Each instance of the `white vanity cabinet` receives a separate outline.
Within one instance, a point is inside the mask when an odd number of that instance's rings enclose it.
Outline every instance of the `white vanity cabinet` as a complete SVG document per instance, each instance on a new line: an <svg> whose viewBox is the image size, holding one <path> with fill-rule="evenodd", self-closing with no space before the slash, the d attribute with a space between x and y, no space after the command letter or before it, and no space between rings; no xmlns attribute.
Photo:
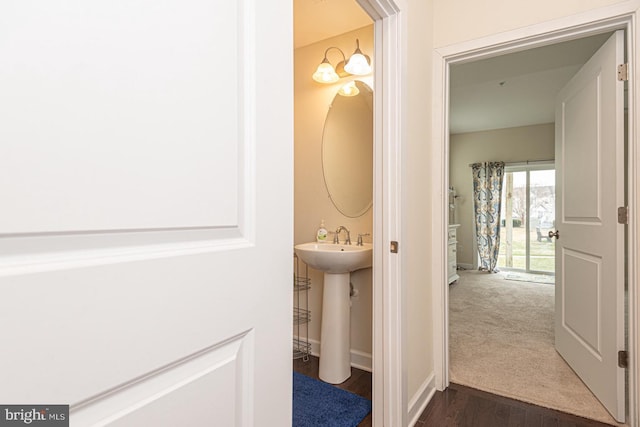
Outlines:
<svg viewBox="0 0 640 427"><path fill-rule="evenodd" d="M447 272L448 280L448 284L450 284L458 279L460 277L457 273L457 229L459 226L459 224L453 224L448 226L448 267Z"/></svg>

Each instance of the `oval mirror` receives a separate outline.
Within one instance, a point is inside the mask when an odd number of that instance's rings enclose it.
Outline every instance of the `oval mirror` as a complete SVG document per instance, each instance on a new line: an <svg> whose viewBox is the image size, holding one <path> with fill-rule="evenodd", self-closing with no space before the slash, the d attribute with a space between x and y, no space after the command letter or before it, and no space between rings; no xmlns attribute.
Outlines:
<svg viewBox="0 0 640 427"><path fill-rule="evenodd" d="M329 109L325 122L322 141L322 163L324 179L330 198L337 209L344 215L348 217L357 217L363 215L372 206L373 192L373 91L368 85L360 81L355 81L355 85L358 90L358 94L354 96L344 96L337 93Z"/></svg>

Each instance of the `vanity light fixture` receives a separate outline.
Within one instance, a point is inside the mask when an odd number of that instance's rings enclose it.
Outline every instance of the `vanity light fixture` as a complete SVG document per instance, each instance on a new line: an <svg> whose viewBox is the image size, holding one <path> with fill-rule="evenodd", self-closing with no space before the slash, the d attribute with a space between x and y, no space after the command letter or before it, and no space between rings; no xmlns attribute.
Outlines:
<svg viewBox="0 0 640 427"><path fill-rule="evenodd" d="M311 78L317 82L322 83L329 84L337 82L341 77L345 77L349 75L364 75L372 73L370 58L362 53L359 47L359 40L356 38L356 49L351 57L347 61L343 51L336 47L330 47L326 49L323 60ZM334 68L328 60L327 55L332 48L339 51L342 56L342 60Z"/></svg>
<svg viewBox="0 0 640 427"><path fill-rule="evenodd" d="M358 95L360 91L359 90L355 84L355 81L350 81L341 87L338 92L339 95L347 97L352 97Z"/></svg>

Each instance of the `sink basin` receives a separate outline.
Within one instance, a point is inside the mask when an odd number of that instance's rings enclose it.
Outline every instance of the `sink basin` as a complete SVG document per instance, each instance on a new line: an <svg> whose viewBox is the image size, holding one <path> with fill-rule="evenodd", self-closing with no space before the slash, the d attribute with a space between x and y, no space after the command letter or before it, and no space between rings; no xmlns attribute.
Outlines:
<svg viewBox="0 0 640 427"><path fill-rule="evenodd" d="M318 243L312 242L300 244L294 246L295 251L299 258L310 267L324 272L333 274L348 273L359 269L372 267L372 244L366 242L363 246L327 243Z"/></svg>

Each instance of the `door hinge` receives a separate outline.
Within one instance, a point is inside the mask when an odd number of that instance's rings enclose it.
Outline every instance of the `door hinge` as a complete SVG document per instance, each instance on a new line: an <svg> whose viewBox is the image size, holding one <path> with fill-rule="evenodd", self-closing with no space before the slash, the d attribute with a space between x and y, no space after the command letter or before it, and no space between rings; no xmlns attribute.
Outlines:
<svg viewBox="0 0 640 427"><path fill-rule="evenodd" d="M618 81L628 81L628 72L629 70L628 63L626 63L618 65Z"/></svg>
<svg viewBox="0 0 640 427"><path fill-rule="evenodd" d="M398 253L398 247L399 245L397 241L391 241L390 244L390 252L393 253Z"/></svg>
<svg viewBox="0 0 640 427"><path fill-rule="evenodd" d="M622 207L618 207L618 212L617 210L618 218L618 223L621 224L628 224L628 220L629 212L628 206L624 206Z"/></svg>
<svg viewBox="0 0 640 427"><path fill-rule="evenodd" d="M618 352L618 366L621 368L628 368L628 352L623 350Z"/></svg>

